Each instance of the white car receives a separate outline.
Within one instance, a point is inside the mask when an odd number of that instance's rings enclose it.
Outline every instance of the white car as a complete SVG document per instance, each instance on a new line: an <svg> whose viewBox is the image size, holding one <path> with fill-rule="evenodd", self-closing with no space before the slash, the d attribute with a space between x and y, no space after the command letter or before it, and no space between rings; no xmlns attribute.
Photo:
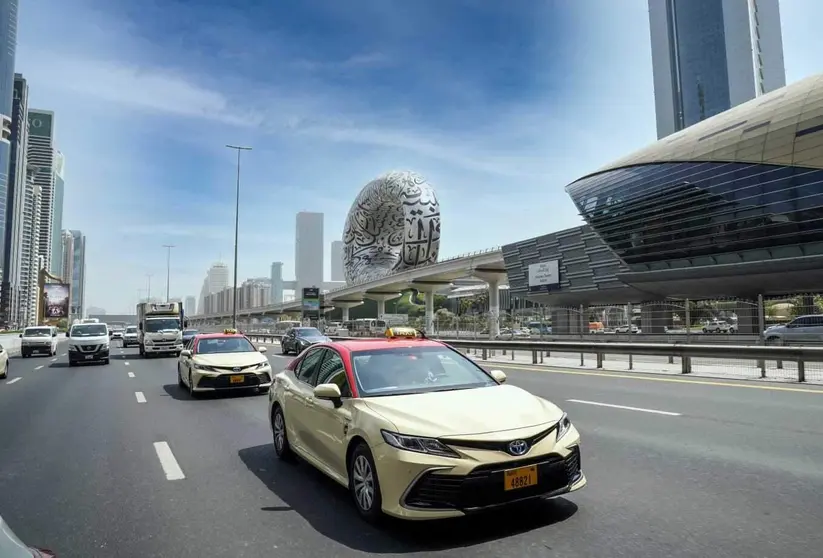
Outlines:
<svg viewBox="0 0 823 558"><path fill-rule="evenodd" d="M127 326L123 333L122 338L122 347L139 346L139 342L138 331L137 326Z"/></svg>
<svg viewBox="0 0 823 558"><path fill-rule="evenodd" d="M0 379L4 379L8 378L9 366L9 356L7 351L0 345Z"/></svg>
<svg viewBox="0 0 823 558"><path fill-rule="evenodd" d="M272 383L272 370L269 362L265 355L266 347L257 348L244 336L233 330L227 330L223 333L199 334L189 341L178 360L177 369L178 383L180 387L187 388L192 398L201 392L243 389L255 389L260 393L267 393Z"/></svg>
<svg viewBox="0 0 823 558"><path fill-rule="evenodd" d="M70 367L80 363L101 362L108 365L110 361L110 338L107 325L99 323L73 324L68 334L68 362Z"/></svg>
<svg viewBox="0 0 823 558"><path fill-rule="evenodd" d="M56 328L49 326L26 327L21 335L21 356L26 359L36 353L45 354L49 356L53 356L57 354L58 341Z"/></svg>

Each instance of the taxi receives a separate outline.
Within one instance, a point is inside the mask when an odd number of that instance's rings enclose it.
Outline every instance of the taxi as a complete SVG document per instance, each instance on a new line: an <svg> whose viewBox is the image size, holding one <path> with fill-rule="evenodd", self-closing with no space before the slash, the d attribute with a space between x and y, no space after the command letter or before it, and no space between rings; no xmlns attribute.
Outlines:
<svg viewBox="0 0 823 558"><path fill-rule="evenodd" d="M219 333L199 334L189 341L179 356L177 366L178 384L189 391L192 396L208 391L243 389L255 389L262 393L267 392L272 382L272 372L270 364L265 355L266 347L257 348L243 335L231 328Z"/></svg>
<svg viewBox="0 0 823 558"><path fill-rule="evenodd" d="M412 521L456 517L531 499L554 497L581 489L588 483L581 468L580 435L565 413L553 403L506 383L506 374L499 370L487 371L447 344L429 339L413 328L390 328L385 338L327 342L311 346L276 376L269 394L269 414L275 453L282 460L298 455L349 490L356 509L368 522L380 519L385 514Z"/></svg>

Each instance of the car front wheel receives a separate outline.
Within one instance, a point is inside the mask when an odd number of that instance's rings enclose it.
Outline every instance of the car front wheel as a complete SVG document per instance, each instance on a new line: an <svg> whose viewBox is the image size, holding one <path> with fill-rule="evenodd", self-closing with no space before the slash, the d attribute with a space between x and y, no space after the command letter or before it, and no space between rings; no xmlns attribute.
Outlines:
<svg viewBox="0 0 823 558"><path fill-rule="evenodd" d="M382 517L382 501L379 481L371 451L365 443L361 442L352 453L349 464L349 485L353 500L361 516L369 522L378 522Z"/></svg>
<svg viewBox="0 0 823 558"><path fill-rule="evenodd" d="M285 421L285 417L281 407L278 404L274 409L272 416L272 429L275 452L278 458L282 460L289 460L293 458L293 453L289 444Z"/></svg>

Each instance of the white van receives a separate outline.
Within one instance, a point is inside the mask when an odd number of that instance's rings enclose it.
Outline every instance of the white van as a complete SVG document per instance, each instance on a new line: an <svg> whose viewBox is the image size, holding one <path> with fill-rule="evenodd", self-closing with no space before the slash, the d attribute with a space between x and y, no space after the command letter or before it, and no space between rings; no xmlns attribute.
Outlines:
<svg viewBox="0 0 823 558"><path fill-rule="evenodd" d="M28 327L20 334L21 342L21 356L26 359L35 353L39 353L53 356L57 354L57 348L58 344L56 328L51 326L38 326L34 327Z"/></svg>
<svg viewBox="0 0 823 558"><path fill-rule="evenodd" d="M110 361L110 338L107 325L102 323L73 324L68 334L68 359L69 367L79 363L101 362L108 365Z"/></svg>

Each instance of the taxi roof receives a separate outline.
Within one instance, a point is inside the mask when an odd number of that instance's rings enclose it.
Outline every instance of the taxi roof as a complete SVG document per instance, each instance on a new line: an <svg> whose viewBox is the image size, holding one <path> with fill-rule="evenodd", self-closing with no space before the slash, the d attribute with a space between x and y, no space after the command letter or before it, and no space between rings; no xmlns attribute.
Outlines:
<svg viewBox="0 0 823 558"><path fill-rule="evenodd" d="M445 346L445 343L438 341L425 338L415 338L400 337L396 338L366 338L347 340L337 340L328 344L345 349L350 352L354 352L375 350L397 348L405 348L412 346L432 347Z"/></svg>
<svg viewBox="0 0 823 558"><path fill-rule="evenodd" d="M221 332L217 333L200 333L194 337L200 339L204 339L227 338L231 338L240 337L245 338L245 335L238 333L228 333Z"/></svg>

